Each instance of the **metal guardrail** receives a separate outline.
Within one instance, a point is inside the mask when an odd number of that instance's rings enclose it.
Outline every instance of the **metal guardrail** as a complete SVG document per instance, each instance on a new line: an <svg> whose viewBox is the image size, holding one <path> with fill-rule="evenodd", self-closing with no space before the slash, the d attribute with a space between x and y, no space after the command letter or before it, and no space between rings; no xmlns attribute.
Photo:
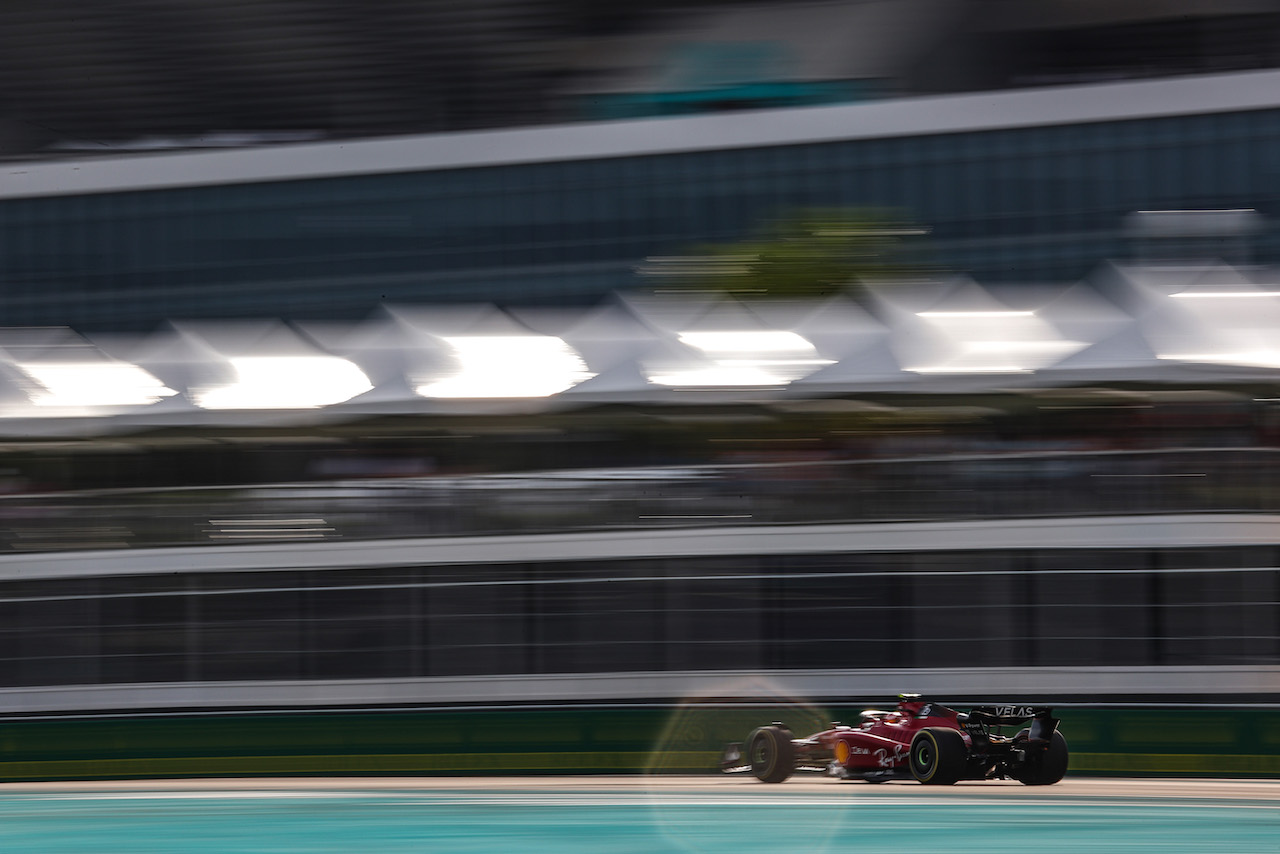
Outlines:
<svg viewBox="0 0 1280 854"><path fill-rule="evenodd" d="M335 538L378 539L655 528L1171 513L1280 512L1280 448L1198 449L1155 451L1065 452L869 460L547 472L481 476L321 482L214 488L123 490L0 497L0 548L18 552L206 544L307 541Z"/></svg>

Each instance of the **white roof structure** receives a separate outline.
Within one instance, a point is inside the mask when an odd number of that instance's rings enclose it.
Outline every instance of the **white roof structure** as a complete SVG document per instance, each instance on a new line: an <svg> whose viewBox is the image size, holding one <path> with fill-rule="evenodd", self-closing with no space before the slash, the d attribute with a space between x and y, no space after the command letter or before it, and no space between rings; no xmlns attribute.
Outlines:
<svg viewBox="0 0 1280 854"><path fill-rule="evenodd" d="M882 100L853 104L707 114L654 121L650 119L575 124L512 130L477 131L353 141L329 141L242 149L116 156L0 165L0 199L42 197L412 172L530 163L541 163L942 134L1273 109L1280 107L1280 69L1150 80Z"/></svg>
<svg viewBox="0 0 1280 854"><path fill-rule="evenodd" d="M1170 385L1280 379L1280 286L1275 271L1243 271L1220 265L1163 272L1157 269L1108 267L1109 299L1088 284L997 293L967 278L879 286L870 310L844 297L813 301L745 303L726 297L623 296L591 310L503 310L490 305L392 308L361 323L292 325L281 321L179 324L149 336L85 338L68 329L0 330L0 436L90 436L170 426L291 425L392 414L527 413L602 403L653 404L779 402L886 392L962 393L1137 381Z"/></svg>

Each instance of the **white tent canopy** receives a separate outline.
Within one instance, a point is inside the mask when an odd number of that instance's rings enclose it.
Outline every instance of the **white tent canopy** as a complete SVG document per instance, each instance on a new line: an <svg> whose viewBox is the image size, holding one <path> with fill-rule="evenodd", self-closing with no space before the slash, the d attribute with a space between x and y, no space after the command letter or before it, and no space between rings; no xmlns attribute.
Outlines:
<svg viewBox="0 0 1280 854"><path fill-rule="evenodd" d="M1104 268L1090 285L993 290L966 278L876 286L868 307L843 297L812 301L744 302L721 296L626 295L588 310L504 310L491 305L391 307L358 324L288 324L283 322L177 323L153 335L86 338L66 329L6 330L0 333L0 435L96 435L151 426L306 423L376 414L534 412L557 406L609 402L783 401L866 392L933 392L1039 388L1136 380L1166 383L1252 381L1280 374L1280 282L1274 271L1243 271L1220 265L1192 269Z"/></svg>

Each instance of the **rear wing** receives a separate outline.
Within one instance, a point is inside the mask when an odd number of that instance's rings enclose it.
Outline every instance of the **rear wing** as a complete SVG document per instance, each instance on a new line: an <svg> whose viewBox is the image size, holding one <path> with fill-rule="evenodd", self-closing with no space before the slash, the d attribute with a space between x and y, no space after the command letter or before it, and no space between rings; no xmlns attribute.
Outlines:
<svg viewBox="0 0 1280 854"><path fill-rule="evenodd" d="M989 725L1000 726L1018 725L1030 720L1029 738L1033 741L1046 741L1050 740L1060 721L1052 716L1052 707L1044 707L1021 705L976 706L969 713L970 719L977 719Z"/></svg>

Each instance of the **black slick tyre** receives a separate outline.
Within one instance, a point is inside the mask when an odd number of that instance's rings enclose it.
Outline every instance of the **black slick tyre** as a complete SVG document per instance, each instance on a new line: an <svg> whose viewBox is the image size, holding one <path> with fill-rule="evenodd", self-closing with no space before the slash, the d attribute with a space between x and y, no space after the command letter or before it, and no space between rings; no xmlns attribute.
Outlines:
<svg viewBox="0 0 1280 854"><path fill-rule="evenodd" d="M1025 762L1017 773L1017 779L1024 784L1032 786L1051 785L1058 782L1064 777L1068 767L1068 749L1065 737L1055 730L1048 745L1041 750L1027 749Z"/></svg>
<svg viewBox="0 0 1280 854"><path fill-rule="evenodd" d="M962 777L966 768L968 751L961 734L956 730L943 727L929 727L918 732L912 740L910 758L910 769L914 778L922 784L935 785L952 785Z"/></svg>
<svg viewBox="0 0 1280 854"><path fill-rule="evenodd" d="M746 756L750 764L753 775L762 782L771 783L781 783L792 775L795 765L795 748L791 741L792 733L783 726L774 725L757 728L748 738Z"/></svg>

